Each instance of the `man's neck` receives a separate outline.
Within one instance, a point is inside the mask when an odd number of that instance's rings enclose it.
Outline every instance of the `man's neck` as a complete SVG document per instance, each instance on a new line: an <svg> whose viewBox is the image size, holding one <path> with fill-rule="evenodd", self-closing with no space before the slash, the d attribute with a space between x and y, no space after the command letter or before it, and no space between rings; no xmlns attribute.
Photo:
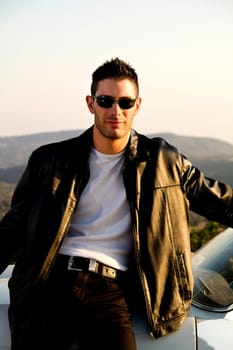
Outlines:
<svg viewBox="0 0 233 350"><path fill-rule="evenodd" d="M101 153L106 154L116 154L121 152L125 149L129 139L129 135L126 135L125 137L117 139L112 139L102 136L101 138L98 134L97 136L94 129L93 138L93 144L96 150Z"/></svg>

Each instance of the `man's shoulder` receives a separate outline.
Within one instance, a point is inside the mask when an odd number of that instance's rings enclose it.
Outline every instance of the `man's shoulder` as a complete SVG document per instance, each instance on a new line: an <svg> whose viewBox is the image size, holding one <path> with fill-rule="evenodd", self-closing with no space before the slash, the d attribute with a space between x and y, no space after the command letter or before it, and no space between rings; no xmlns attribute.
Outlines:
<svg viewBox="0 0 233 350"><path fill-rule="evenodd" d="M31 155L29 159L30 162L34 161L42 163L47 162L51 162L56 159L57 160L63 160L67 161L74 158L74 156L78 158L82 154L88 151L91 146L91 142L90 135L91 130L89 129L79 135L69 139L62 140L55 142L42 145L34 150Z"/></svg>
<svg viewBox="0 0 233 350"><path fill-rule="evenodd" d="M80 134L75 137L54 142L46 144L44 144L40 146L33 151L33 154L37 155L56 152L62 152L60 153L66 152L66 155L70 150L70 152L75 149L76 151L79 146L83 146L85 143L90 144L90 129L89 129Z"/></svg>
<svg viewBox="0 0 233 350"><path fill-rule="evenodd" d="M171 144L165 139L161 137L149 137L143 134L138 133L138 155L140 159L148 160L154 162L159 162L166 165L166 167L170 167L175 164L179 166L183 167L184 163L191 164L187 157L177 149L177 147Z"/></svg>
<svg viewBox="0 0 233 350"><path fill-rule="evenodd" d="M166 151L170 150L176 153L178 152L179 154L178 150L176 146L171 144L165 139L159 136L156 136L150 137L144 134L138 133L137 132L139 142L149 147L150 148L155 149L155 147L158 151L158 149Z"/></svg>

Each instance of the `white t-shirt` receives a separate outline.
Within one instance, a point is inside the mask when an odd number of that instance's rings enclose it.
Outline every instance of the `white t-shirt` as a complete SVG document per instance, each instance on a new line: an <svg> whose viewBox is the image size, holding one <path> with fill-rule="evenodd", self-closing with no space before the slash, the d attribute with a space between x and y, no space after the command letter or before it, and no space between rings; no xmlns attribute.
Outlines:
<svg viewBox="0 0 233 350"><path fill-rule="evenodd" d="M61 247L60 252L62 254L74 256L80 256L94 259L112 267L123 270L127 270L129 256L132 246L132 235L130 231L131 221L129 208L122 176L122 166L124 159L123 152L116 154L103 154L97 151L93 148L90 155L90 179L82 194L76 210L73 216L69 231Z"/></svg>

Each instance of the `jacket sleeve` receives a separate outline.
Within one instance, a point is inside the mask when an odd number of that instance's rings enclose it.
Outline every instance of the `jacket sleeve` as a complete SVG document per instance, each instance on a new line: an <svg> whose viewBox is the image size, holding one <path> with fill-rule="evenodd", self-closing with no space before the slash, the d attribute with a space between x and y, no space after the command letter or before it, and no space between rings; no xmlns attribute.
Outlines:
<svg viewBox="0 0 233 350"><path fill-rule="evenodd" d="M205 176L199 169L193 166L188 160L184 158L183 161L184 166L183 181L184 191L186 192L190 205L190 209L195 212L205 217L210 220L222 223L224 225L228 226L233 227L233 190L230 186L219 181L210 178Z"/></svg>
<svg viewBox="0 0 233 350"><path fill-rule="evenodd" d="M12 260L22 244L23 244L23 234L26 229L26 219L28 214L29 208L29 201L27 193L29 190L27 183L27 179L29 171L30 170L26 169L18 185L17 186L13 196L10 210L5 214L0 223L0 273L2 273L6 267Z"/></svg>
<svg viewBox="0 0 233 350"><path fill-rule="evenodd" d="M41 165L45 153L37 150L32 153L29 159L28 163L20 180L17 185L12 198L10 210L5 214L0 222L0 272L1 274L12 261L17 253L19 253L25 242L27 231L28 221L35 197L41 189L42 184L42 180L45 174Z"/></svg>

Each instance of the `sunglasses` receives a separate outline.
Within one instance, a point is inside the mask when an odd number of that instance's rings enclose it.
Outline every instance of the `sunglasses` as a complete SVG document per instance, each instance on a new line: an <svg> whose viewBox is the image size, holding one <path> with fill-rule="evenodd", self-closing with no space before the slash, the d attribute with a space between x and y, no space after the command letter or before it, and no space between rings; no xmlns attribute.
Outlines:
<svg viewBox="0 0 233 350"><path fill-rule="evenodd" d="M91 96L96 99L98 105L103 108L111 108L115 102L116 103L117 103L121 109L122 109L126 110L131 108L134 106L137 99L132 99L128 97L122 97L118 99L113 98L112 96L105 95L102 95L98 96Z"/></svg>

